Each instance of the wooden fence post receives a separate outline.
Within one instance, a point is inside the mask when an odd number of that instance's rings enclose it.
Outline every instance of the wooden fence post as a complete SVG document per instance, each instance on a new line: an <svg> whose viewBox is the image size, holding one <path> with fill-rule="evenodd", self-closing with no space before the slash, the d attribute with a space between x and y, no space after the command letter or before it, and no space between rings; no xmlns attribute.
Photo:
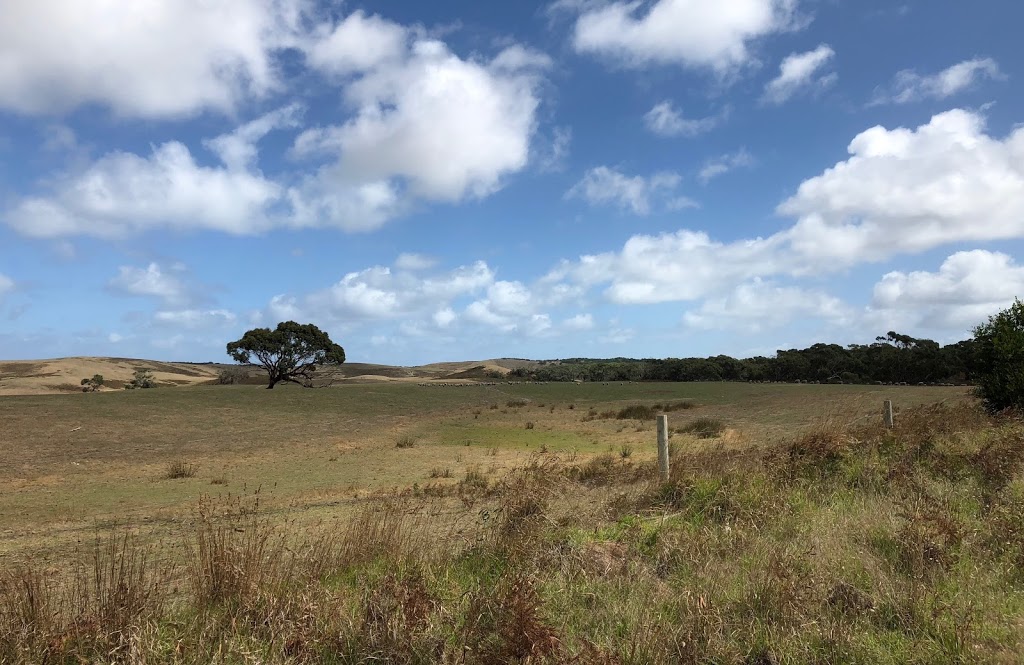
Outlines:
<svg viewBox="0 0 1024 665"><path fill-rule="evenodd" d="M657 428L658 456L659 473L661 482L668 482L670 477L668 435L668 419L667 415L660 415L656 416Z"/></svg>
<svg viewBox="0 0 1024 665"><path fill-rule="evenodd" d="M890 429L894 427L893 405L891 400L886 400L884 403L884 409L883 413L884 423L886 427Z"/></svg>

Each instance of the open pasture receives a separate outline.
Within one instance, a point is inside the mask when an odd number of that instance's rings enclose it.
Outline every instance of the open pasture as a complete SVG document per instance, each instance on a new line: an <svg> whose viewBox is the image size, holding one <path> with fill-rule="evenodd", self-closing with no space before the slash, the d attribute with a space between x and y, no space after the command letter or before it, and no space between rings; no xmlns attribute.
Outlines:
<svg viewBox="0 0 1024 665"><path fill-rule="evenodd" d="M563 663L631 665L690 663L1018 663L1024 648L1024 427L1018 417L985 414L963 388L726 384L505 384L445 387L380 382L317 390L214 386L0 400L5 461L0 494L0 662L294 663ZM669 411L672 470L667 482L655 470L653 415ZM894 429L883 427L880 406L889 398L899 407Z"/></svg>
<svg viewBox="0 0 1024 665"><path fill-rule="evenodd" d="M831 418L846 421L878 417L883 399L893 399L899 407L963 398L965 388L712 383L510 384L425 387L406 383L377 383L308 390L288 386L269 391L253 386L200 386L111 393L0 397L0 562L31 556L58 557L99 525L124 524L156 533L175 533L203 495L251 494L259 489L264 506L311 519L343 511L355 499L376 491L458 481L471 470L494 478L540 451L579 458L602 453L628 454L635 460L653 459L656 445L652 419L616 418L621 409L633 405L670 408L684 402L693 407L669 413L673 430L698 417L719 420L726 428L722 436L708 441L675 433L677 444L690 448L770 446L774 441ZM192 477L169 478L171 464L184 463Z"/></svg>

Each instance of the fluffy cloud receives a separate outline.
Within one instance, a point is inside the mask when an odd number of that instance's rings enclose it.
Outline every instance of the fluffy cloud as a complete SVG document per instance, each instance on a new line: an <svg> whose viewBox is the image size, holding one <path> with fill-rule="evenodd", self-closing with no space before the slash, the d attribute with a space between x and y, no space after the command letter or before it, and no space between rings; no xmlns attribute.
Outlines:
<svg viewBox="0 0 1024 665"><path fill-rule="evenodd" d="M726 244L711 240L706 233L684 230L655 236L635 235L627 241L621 251L582 256L578 261L565 263L552 272L551 280L580 284L587 289L606 283L605 297L616 304L651 304L667 302L695 300L720 294L736 284L758 276L776 274L785 270L785 255L781 240L777 238L749 240Z"/></svg>
<svg viewBox="0 0 1024 665"><path fill-rule="evenodd" d="M153 317L154 324L174 328L192 330L202 330L233 326L237 321L236 315L228 310L220 309L209 310L188 309L184 310L165 310L157 311Z"/></svg>
<svg viewBox="0 0 1024 665"><path fill-rule="evenodd" d="M13 280L6 276L0 273L0 298L2 298L9 292L13 291L15 284Z"/></svg>
<svg viewBox="0 0 1024 665"><path fill-rule="evenodd" d="M767 237L721 242L700 231L682 230L675 233L632 236L619 250L583 256L560 264L542 280L550 288L567 288L579 295L601 287L605 298L618 305L711 300L689 317L692 325L718 317L758 296L779 303L780 311L800 312L794 303L806 295L819 313L839 312L834 301L772 285L771 278L830 274L858 264L879 261L895 255L917 253L950 243L1024 237L1024 128L1003 139L985 135L983 118L974 113L956 110L938 115L918 129L873 127L857 136L850 145L851 158L804 182L795 195L779 206L779 213L797 218L794 224ZM1008 280L1007 292L1022 292L1015 280ZM887 288L903 283L890 276ZM888 311L880 299L874 309Z"/></svg>
<svg viewBox="0 0 1024 665"><path fill-rule="evenodd" d="M77 0L35 0L5 3L0 31L0 107L24 113L54 113L93 103L109 107L119 114L146 117L184 116L209 108L230 113L244 99L262 96L280 87L280 77L273 58L279 50L297 45L304 0L223 0L215 3L198 0L149 0L138 2L81 2Z"/></svg>
<svg viewBox="0 0 1024 665"><path fill-rule="evenodd" d="M566 329L572 331L585 331L593 329L595 325L593 318L591 314L579 314L563 321L562 326Z"/></svg>
<svg viewBox="0 0 1024 665"><path fill-rule="evenodd" d="M713 179L718 177L738 168L751 167L754 163L754 157L745 149L741 149L734 153L728 153L706 161L698 174L698 178L702 184L706 184Z"/></svg>
<svg viewBox="0 0 1024 665"><path fill-rule="evenodd" d="M289 319L321 321L326 325L351 329L364 325L391 326L399 337L388 337L389 345L409 336L416 337L444 335L454 343L457 335L480 328L489 334L494 332L518 336L543 337L590 329L594 325L591 316L582 314L554 323L549 310L581 297L580 290L565 284L541 280L530 286L518 281L498 280L494 271L483 260L445 272L423 273L430 268L405 269L376 266L350 273L328 288L298 297L286 295L274 296L261 317L274 321Z"/></svg>
<svg viewBox="0 0 1024 665"><path fill-rule="evenodd" d="M347 105L342 124L310 129L297 136L291 153L296 160L315 159L318 167L301 176L269 178L259 170L257 143L270 131L297 127L303 109L297 104L282 108L203 143L222 163L204 166L183 142L171 141L155 147L149 156L113 151L81 169L64 173L42 185L43 193L21 199L3 215L4 221L25 235L48 238L78 234L111 237L158 228L212 230L236 234L260 233L273 228L333 227L352 232L373 230L425 201L454 203L490 195L501 187L505 177L528 166L546 56L512 45L490 60L462 59L438 41L417 39L404 27L356 12L332 29L324 28L302 43L310 63L335 81ZM396 36L374 52L354 48L362 41L382 40L381 33Z"/></svg>
<svg viewBox="0 0 1024 665"><path fill-rule="evenodd" d="M303 109L300 104L293 103L240 126L232 132L204 142L205 146L217 155L224 164L232 171L245 171L255 167L258 155L257 143L272 131L279 129L294 128L299 126Z"/></svg>
<svg viewBox="0 0 1024 665"><path fill-rule="evenodd" d="M890 103L903 104L928 99L944 99L971 88L982 79L999 80L1004 79L997 62L990 58L975 58L957 64L935 74L922 76L915 71L909 69L898 72L889 87L876 89L871 105Z"/></svg>
<svg viewBox="0 0 1024 665"><path fill-rule="evenodd" d="M629 176L606 166L593 168L586 172L583 178L566 193L566 198L580 198L592 205L601 205L612 204L638 215L645 215L650 213L655 205L661 205L670 210L676 210L697 205L691 199L674 194L682 179L678 174L670 172L656 173L648 177L638 176Z"/></svg>
<svg viewBox="0 0 1024 665"><path fill-rule="evenodd" d="M838 79L835 73L819 75L819 73L835 55L834 50L825 43L811 51L787 56L780 65L779 75L767 84L762 98L764 102L777 105L783 103L801 91L810 88L820 89L833 84Z"/></svg>
<svg viewBox="0 0 1024 665"><path fill-rule="evenodd" d="M344 69L353 73L343 84L343 96L352 113L343 124L311 129L298 136L292 152L298 157L324 155L334 160L290 193L297 224L316 225L326 223L352 230L373 229L419 200L456 203L468 198L482 198L500 189L505 177L526 167L530 157L530 144L536 128L536 112L540 102L538 90L548 58L513 45L488 61L459 58L440 41L419 39L382 58L373 57L357 66L345 58ZM319 64L328 72L335 72L327 58Z"/></svg>
<svg viewBox="0 0 1024 665"><path fill-rule="evenodd" d="M687 312L684 316L684 323L691 328L710 330L738 330L750 333L757 333L768 329L782 327L795 319L819 318L835 324L847 322L851 319L851 310L838 299L821 292L795 287L778 286L770 282L755 279L750 282L739 285L725 297L705 300L698 309Z"/></svg>
<svg viewBox="0 0 1024 665"><path fill-rule="evenodd" d="M519 332L531 336L541 336L551 331L552 326L549 314L536 311L541 304L536 295L522 283L510 281L497 281L489 287L485 297L470 304L466 309L466 318L470 321L500 330L507 333Z"/></svg>
<svg viewBox="0 0 1024 665"><path fill-rule="evenodd" d="M393 63L403 58L409 36L407 30L401 26L376 16L368 16L359 9L334 26L321 25L306 48L307 60L314 67L333 74L344 75L366 71L385 63Z"/></svg>
<svg viewBox="0 0 1024 665"><path fill-rule="evenodd" d="M1011 238L1024 236L1024 127L1016 130L1003 140L985 134L983 116L963 110L953 110L933 117L929 123L915 129L873 127L854 138L849 147L851 158L802 183L796 194L778 207L779 213L799 217L795 226L783 234L806 265L839 267L886 258L895 254L918 252L947 243Z"/></svg>
<svg viewBox="0 0 1024 665"><path fill-rule="evenodd" d="M1024 268L1015 264L1013 259L1005 254L980 250L957 252L946 259L937 272L892 272L887 274L875 285L871 308L877 316L905 321L913 320L915 324L933 328L964 330L983 321L989 316L1008 306L1024 292Z"/></svg>
<svg viewBox="0 0 1024 665"><path fill-rule="evenodd" d="M594 6L585 4L576 22L573 37L573 45L578 52L603 55L632 66L652 63L681 65L725 72L745 64L751 59L749 44L758 38L787 29L792 25L796 0L731 0L727 7L702 0L657 0L652 3L618 1Z"/></svg>
<svg viewBox="0 0 1024 665"><path fill-rule="evenodd" d="M52 195L25 198L4 215L4 221L21 233L32 237L53 238L70 235L113 237L160 228L213 230L236 234L254 233L271 227L266 208L280 199L284 188L255 172L230 168L199 165L187 147L180 142L168 142L157 147L146 157L124 152L109 153L79 173L60 175L53 184ZM247 160L241 140L230 138L217 146L234 160Z"/></svg>
<svg viewBox="0 0 1024 665"><path fill-rule="evenodd" d="M460 267L445 274L423 277L406 270L393 271L388 267L377 266L346 274L342 279L327 289L310 294L299 301L278 295L270 306L280 317L294 318L304 312L332 320L348 322L388 320L414 316L429 318L446 309L452 301L484 291L494 283L494 273L486 263L479 261L471 265ZM441 313L439 323L451 323L454 319Z"/></svg>
<svg viewBox="0 0 1024 665"><path fill-rule="evenodd" d="M116 292L127 295L157 298L170 305L186 303L190 298L189 290L179 276L165 270L158 263L150 263L147 267L121 266L118 271L118 275L108 282L108 287Z"/></svg>
<svg viewBox="0 0 1024 665"><path fill-rule="evenodd" d="M667 137L693 137L707 132L719 125L722 120L722 116L712 116L696 119L687 118L667 100L655 105L644 117L647 128L654 134Z"/></svg>

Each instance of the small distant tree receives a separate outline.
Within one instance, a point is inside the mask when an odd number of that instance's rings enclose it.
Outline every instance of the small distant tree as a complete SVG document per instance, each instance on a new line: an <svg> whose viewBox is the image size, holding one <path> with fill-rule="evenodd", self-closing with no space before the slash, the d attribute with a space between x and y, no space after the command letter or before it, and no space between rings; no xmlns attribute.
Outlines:
<svg viewBox="0 0 1024 665"><path fill-rule="evenodd" d="M151 372L145 369L137 369L134 373L133 379L124 385L124 390L143 389L147 389L156 387L156 382Z"/></svg>
<svg viewBox="0 0 1024 665"><path fill-rule="evenodd" d="M97 374L90 378L84 378L81 380L82 392L97 392L104 384L104 376Z"/></svg>
<svg viewBox="0 0 1024 665"><path fill-rule="evenodd" d="M227 344L227 352L236 362L257 365L267 371L269 382L267 388L272 389L279 382L290 382L311 388L314 374L319 367L327 365L337 365L345 362L345 351L341 346L333 342L327 334L312 324L300 324L293 321L278 323L277 329L259 328L247 331L242 338Z"/></svg>
<svg viewBox="0 0 1024 665"><path fill-rule="evenodd" d="M1008 308L989 318L988 322L974 329L974 338L976 345L976 363L977 393L989 411L999 411L1009 408L1024 408L1024 303L1018 299Z"/></svg>

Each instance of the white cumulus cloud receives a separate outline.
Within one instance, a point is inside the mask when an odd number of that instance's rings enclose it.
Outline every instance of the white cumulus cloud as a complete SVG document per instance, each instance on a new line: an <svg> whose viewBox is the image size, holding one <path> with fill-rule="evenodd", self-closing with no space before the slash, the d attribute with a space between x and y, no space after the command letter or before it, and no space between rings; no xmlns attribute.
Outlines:
<svg viewBox="0 0 1024 665"><path fill-rule="evenodd" d="M210 230L239 234L258 232L271 227L266 208L281 199L284 189L258 172L240 168L250 158L244 138L231 134L211 142L234 166L201 166L184 144L174 141L158 145L148 157L125 152L109 153L79 172L61 174L50 184L51 194L24 198L4 215L5 221L19 232L32 237L51 238L72 235L113 237L160 228Z"/></svg>
<svg viewBox="0 0 1024 665"><path fill-rule="evenodd" d="M181 304L191 299L188 289L180 276L166 270L156 262L148 264L145 268L130 266L121 266L118 270L118 275L108 282L108 287L117 292L127 295L157 298L168 304Z"/></svg>
<svg viewBox="0 0 1024 665"><path fill-rule="evenodd" d="M121 115L155 118L191 115L207 109L229 113L245 100L263 96L283 86L275 57L281 50L298 44L305 0L159 0L131 1L33 0L29 2L4 2L0 10L0 106L17 112L51 114L90 104L101 104Z"/></svg>
<svg viewBox="0 0 1024 665"><path fill-rule="evenodd" d="M749 333L757 333L769 329L781 327L796 319L818 318L836 324L847 322L851 319L852 311L839 299L822 292L793 286L780 286L768 281L756 279L738 286L730 293L722 297L705 300L697 309L689 311L684 315L684 323L691 328L710 330L738 330Z"/></svg>
<svg viewBox="0 0 1024 665"><path fill-rule="evenodd" d="M789 55L782 61L778 76L766 85L762 99L767 103L778 105L790 99L799 92L809 89L821 89L833 84L837 79L836 73L820 75L821 70L836 56L834 51L829 45L823 44L812 51Z"/></svg>
<svg viewBox="0 0 1024 665"><path fill-rule="evenodd" d="M512 45L490 60L462 59L440 41L419 38L402 47L396 56L373 62L371 67L341 82L343 97L350 109L343 124L308 129L295 140L294 156L326 156L334 160L289 193L298 225L332 225L351 230L371 230L420 200L453 203L490 195L502 187L504 178L525 168L529 162L531 142L537 126L536 113L540 103L539 88L548 58Z"/></svg>
<svg viewBox="0 0 1024 665"><path fill-rule="evenodd" d="M1005 239L1024 236L1024 128L1017 128L1006 139L986 135L984 117L966 110L954 110L934 116L930 122L915 129L874 127L861 133L848 145L851 158L802 183L794 196L779 205L778 212L799 218L795 226L784 234L804 263L839 267L905 253L913 253L953 242Z"/></svg>
<svg viewBox="0 0 1024 665"><path fill-rule="evenodd" d="M1024 267L1017 265L1012 257L1002 253L982 250L956 252L944 261L937 272L917 271L908 273L896 271L887 274L875 285L871 307L875 315L934 328L965 330L984 321L987 317L1007 307L1024 294Z"/></svg>
<svg viewBox="0 0 1024 665"><path fill-rule="evenodd" d="M153 317L154 323L167 327L192 330L203 330L207 329L232 326L236 323L237 317L233 312L223 309L202 310L196 309L187 309L183 310L161 310L156 312Z"/></svg>
<svg viewBox="0 0 1024 665"><path fill-rule="evenodd" d="M269 177L260 169L257 143L271 131L297 129L303 110L299 104L288 105L202 143L222 164L207 165L183 142L171 141L155 146L148 155L117 151L39 183L38 192L15 201L1 216L6 223L25 235L49 238L77 235L112 237L162 228L252 234L276 228L337 228L352 232L373 230L426 202L454 203L486 197L502 187L506 178L528 166L547 57L513 44L490 59L459 57L440 41L416 37L411 29L357 12L335 26L322 26L301 40L309 65L323 72L345 102L337 124L311 128L296 136L291 152L298 171ZM385 40L380 52L369 52L357 45Z"/></svg>
<svg viewBox="0 0 1024 665"><path fill-rule="evenodd" d="M759 38L785 30L792 26L796 0L731 0L727 3L711 3L704 0L656 0L649 3L619 1L599 4L584 4L574 27L573 46L577 52L601 55L630 66L650 64L672 64L727 72L751 61L750 45Z"/></svg>

